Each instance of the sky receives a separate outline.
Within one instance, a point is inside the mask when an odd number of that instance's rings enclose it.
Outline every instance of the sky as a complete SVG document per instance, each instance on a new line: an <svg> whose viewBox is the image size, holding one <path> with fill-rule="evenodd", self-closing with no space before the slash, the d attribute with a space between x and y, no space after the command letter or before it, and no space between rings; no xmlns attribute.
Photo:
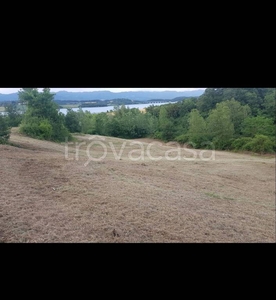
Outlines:
<svg viewBox="0 0 276 300"><path fill-rule="evenodd" d="M205 88L50 88L52 93L53 92L63 91L74 92L84 92L97 91L108 90L112 92L117 92L138 91L186 91L201 90L205 90ZM0 94L5 94L16 93L21 89L19 88L0 88ZM40 92L43 88L39 88Z"/></svg>

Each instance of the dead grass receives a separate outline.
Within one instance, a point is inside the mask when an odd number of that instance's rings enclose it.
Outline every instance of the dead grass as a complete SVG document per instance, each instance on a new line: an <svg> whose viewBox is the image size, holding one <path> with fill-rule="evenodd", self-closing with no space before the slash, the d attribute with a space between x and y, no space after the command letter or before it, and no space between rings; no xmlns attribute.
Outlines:
<svg viewBox="0 0 276 300"><path fill-rule="evenodd" d="M130 160L129 152L140 148L131 141L103 136L107 151L106 159L91 162L84 166L87 161L87 147L91 141L89 135L78 136L79 142L83 142L77 151L75 144L69 145L67 160L65 156L65 145L31 139L18 134L17 129L12 130L11 141L20 147L0 145L1 183L0 206L0 242L12 243L17 242L34 242L115 243L147 243L151 242L172 243L249 242L275 243L275 156L266 157L216 151L215 160L205 161L200 160L198 149L196 160L187 160L193 157L192 153L182 147L181 154L184 159L171 161L164 158L166 151L174 149L172 145L156 144L151 146L151 156L156 157L161 156L162 160L154 161L145 155L144 160ZM90 148L93 157L101 157L104 149L96 144ZM141 139L145 150L153 140ZM131 156L139 158L139 151ZM211 153L206 152L205 156L210 157ZM114 143L113 151L109 143ZM123 149L121 158L118 154ZM116 150L117 159L113 156Z"/></svg>

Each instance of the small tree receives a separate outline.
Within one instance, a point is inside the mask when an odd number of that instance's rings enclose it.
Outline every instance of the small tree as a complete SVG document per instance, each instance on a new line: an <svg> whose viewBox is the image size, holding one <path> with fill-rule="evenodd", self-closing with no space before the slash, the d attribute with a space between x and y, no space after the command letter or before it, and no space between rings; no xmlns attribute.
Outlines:
<svg viewBox="0 0 276 300"><path fill-rule="evenodd" d="M228 107L230 110L230 117L234 127L235 134L237 137L241 135L243 121L248 117L250 116L251 112L251 110L249 106L247 105L241 105L241 103L232 98L231 100L227 100L222 102L220 105L224 105Z"/></svg>
<svg viewBox="0 0 276 300"><path fill-rule="evenodd" d="M190 114L189 119L189 129L188 131L189 141L193 142L196 146L196 147L200 147L200 146L203 142L207 141L207 136L206 123L203 117L202 117L197 109L193 109Z"/></svg>
<svg viewBox="0 0 276 300"><path fill-rule="evenodd" d="M253 137L258 134L262 135L271 136L275 136L275 126L273 122L273 119L264 117L265 116L256 116L258 117L253 117L247 118L244 120L243 127L242 131L244 136Z"/></svg>
<svg viewBox="0 0 276 300"><path fill-rule="evenodd" d="M66 139L71 140L72 136L67 129L64 124L64 115L58 112L58 105L53 101L54 97L54 94L50 93L50 89L45 87L41 93L37 89L27 88L20 90L18 94L20 102L27 105L27 110L23 118L22 123L20 127L21 132L32 137L37 138L41 138L54 141L63 141Z"/></svg>
<svg viewBox="0 0 276 300"><path fill-rule="evenodd" d="M173 122L168 118L168 116L166 108L163 105L160 109L159 118L159 136L162 140L167 141L172 140L174 136L175 130Z"/></svg>
<svg viewBox="0 0 276 300"><path fill-rule="evenodd" d="M23 118L23 114L22 111L19 111L17 103L13 102L5 106L5 112L7 113L8 119L8 125L11 127L18 127L20 124Z"/></svg>
<svg viewBox="0 0 276 300"><path fill-rule="evenodd" d="M273 144L273 141L268 137L264 135L256 135L253 139L244 145L243 148L245 150L251 151L263 154L266 153L273 153L274 151L275 145L275 141Z"/></svg>
<svg viewBox="0 0 276 300"><path fill-rule="evenodd" d="M69 131L73 133L80 132L81 132L81 126L80 115L79 113L74 111L71 109L67 109L67 113L65 117L65 125Z"/></svg>
<svg viewBox="0 0 276 300"><path fill-rule="evenodd" d="M207 128L208 134L210 138L215 145L217 149L227 149L231 144L234 133L234 126L231 120L231 112L228 106L227 106L222 103L218 103L216 106L216 109L212 110L209 115L207 119Z"/></svg>
<svg viewBox="0 0 276 300"><path fill-rule="evenodd" d="M276 87L275 89L271 89L271 91L265 96L264 101L264 114L268 117L273 119L275 125L276 123Z"/></svg>
<svg viewBox="0 0 276 300"><path fill-rule="evenodd" d="M7 118L6 116L0 115L0 144L5 144L7 143L10 136L10 129L8 125Z"/></svg>

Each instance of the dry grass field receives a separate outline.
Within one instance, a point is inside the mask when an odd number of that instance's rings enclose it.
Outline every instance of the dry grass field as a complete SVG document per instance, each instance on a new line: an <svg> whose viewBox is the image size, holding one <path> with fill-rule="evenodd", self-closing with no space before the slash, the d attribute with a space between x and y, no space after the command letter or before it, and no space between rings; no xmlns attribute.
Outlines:
<svg viewBox="0 0 276 300"><path fill-rule="evenodd" d="M202 152L183 148L179 149L174 145L162 144L148 139L132 140L84 135L76 137L79 144L66 145L37 140L22 136L15 127L9 141L18 146L0 145L0 180L1 184L0 203L0 242L9 243L199 243L275 243L275 157L215 151ZM175 156L181 159L172 160Z"/></svg>

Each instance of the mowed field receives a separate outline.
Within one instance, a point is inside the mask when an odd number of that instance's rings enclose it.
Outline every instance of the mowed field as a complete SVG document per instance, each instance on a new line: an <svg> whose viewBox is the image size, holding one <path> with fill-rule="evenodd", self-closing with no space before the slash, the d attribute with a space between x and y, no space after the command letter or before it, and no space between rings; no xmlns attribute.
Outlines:
<svg viewBox="0 0 276 300"><path fill-rule="evenodd" d="M130 140L86 135L77 136L78 142L69 145L37 140L22 136L15 127L9 140L17 146L0 145L0 180L1 184L0 201L0 242L9 243L73 243L241 243L275 243L275 156L267 156L242 154L219 151L204 151L180 148L175 145L159 143L150 139Z"/></svg>

